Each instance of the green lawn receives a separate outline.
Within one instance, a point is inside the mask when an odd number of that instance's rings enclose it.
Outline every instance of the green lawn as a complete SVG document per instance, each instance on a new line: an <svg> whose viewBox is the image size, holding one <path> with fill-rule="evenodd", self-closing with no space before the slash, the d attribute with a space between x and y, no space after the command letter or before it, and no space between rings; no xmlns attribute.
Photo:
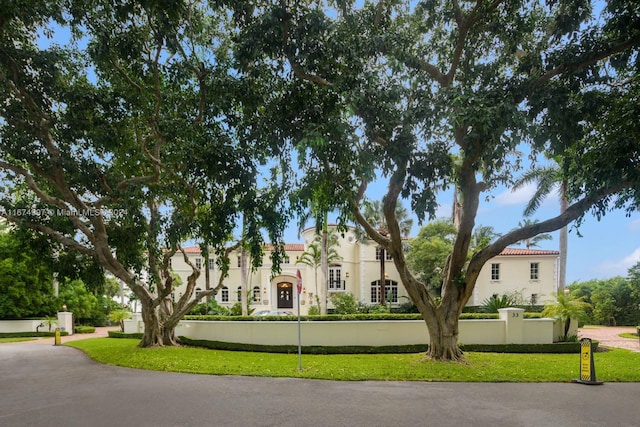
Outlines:
<svg viewBox="0 0 640 427"><path fill-rule="evenodd" d="M638 339L638 334L634 333L623 333L618 335L623 338L634 339Z"/></svg>
<svg viewBox="0 0 640 427"><path fill-rule="evenodd" d="M0 338L0 344L2 343L21 342L26 341L30 341L35 339L37 338L27 337L16 337L12 338Z"/></svg>
<svg viewBox="0 0 640 427"><path fill-rule="evenodd" d="M497 382L568 382L579 375L579 354L529 354L467 353L465 363L437 362L427 360L423 354L332 355L302 355L303 371L298 371L298 354L279 354L223 351L184 347L176 347L141 349L137 347L138 339L99 338L70 342L65 345L80 349L99 362L113 365L150 370L218 375L235 375L308 378L336 380L407 380L430 381ZM619 349L594 353L597 379L606 382L640 382L640 353Z"/></svg>

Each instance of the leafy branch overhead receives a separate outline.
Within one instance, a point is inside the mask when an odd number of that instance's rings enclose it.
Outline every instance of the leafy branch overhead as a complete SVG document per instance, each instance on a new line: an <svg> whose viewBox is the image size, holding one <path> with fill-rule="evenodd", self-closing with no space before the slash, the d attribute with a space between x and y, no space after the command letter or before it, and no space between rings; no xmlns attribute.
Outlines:
<svg viewBox="0 0 640 427"><path fill-rule="evenodd" d="M21 3L6 8L0 28L0 115L0 175L7 184L0 191L0 210L5 218L45 234L62 245L93 258L130 288L141 301L145 332L142 346L172 344L176 341L173 330L179 319L199 301L192 297L200 270L193 264L183 297L174 303L171 296L176 285L168 261L180 248L180 242L194 238L223 257L235 245L233 233L242 214L250 231L241 237L254 254L261 254L265 235L278 247L286 217L281 196L287 193L286 169L261 181L261 167L272 161L279 161L284 147L281 137L267 139L254 118L260 103L253 88L257 79L237 74L231 56L233 32L225 9L199 2L146 3L138 4L95 0L90 7L84 1ZM201 299L216 294L218 285L199 294ZM62 38L64 46L55 45Z"/></svg>
<svg viewBox="0 0 640 427"><path fill-rule="evenodd" d="M430 332L430 354L436 358L457 358L457 316L469 299L483 264L509 245L557 230L593 211L598 216L613 208L636 209L640 171L636 160L640 155L633 113L637 108L637 68L640 20L633 2L617 1L601 5L589 2L512 2L492 1L364 2L245 2L233 10L241 32L236 50L243 68L270 67L288 89L279 99L280 108L270 111L274 122L287 124L281 129L298 145L302 172L301 183L317 198L333 201L330 206L340 210L344 223L351 218L391 255L407 291L422 314ZM531 162L536 163L543 152L549 158L562 158L560 177L569 204L559 215L519 226L471 251L479 202L499 186L512 186ZM457 189L456 231L442 269L441 300L428 293L431 286L412 274L405 259L400 228L395 213L399 200L409 200L413 212L420 220L433 219L438 207L436 196L451 186ZM388 187L381 206L388 229L382 235L364 214L369 184L382 179ZM593 16L595 5L604 9ZM427 271L413 265L412 271Z"/></svg>

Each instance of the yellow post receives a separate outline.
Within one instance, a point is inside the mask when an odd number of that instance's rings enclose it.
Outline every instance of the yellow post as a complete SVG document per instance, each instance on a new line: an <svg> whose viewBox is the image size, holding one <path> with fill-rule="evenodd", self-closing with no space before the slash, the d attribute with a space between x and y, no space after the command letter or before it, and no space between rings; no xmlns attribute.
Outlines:
<svg viewBox="0 0 640 427"><path fill-rule="evenodd" d="M55 336L54 345L57 346L61 345L61 337L60 328L56 328L55 331Z"/></svg>
<svg viewBox="0 0 640 427"><path fill-rule="evenodd" d="M595 366L592 345L592 340L588 338L582 338L580 341L581 345L580 354L580 378L572 381L578 383L590 385L599 385L604 383L596 380Z"/></svg>

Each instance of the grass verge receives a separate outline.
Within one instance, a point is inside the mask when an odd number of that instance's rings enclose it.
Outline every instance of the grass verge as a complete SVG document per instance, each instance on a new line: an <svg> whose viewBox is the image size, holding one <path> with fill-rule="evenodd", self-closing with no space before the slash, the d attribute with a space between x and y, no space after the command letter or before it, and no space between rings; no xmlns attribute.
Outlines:
<svg viewBox="0 0 640 427"><path fill-rule="evenodd" d="M35 340L37 338L31 337L32 338L26 337L14 337L12 338L0 338L0 344L2 343L6 343L19 342Z"/></svg>
<svg viewBox="0 0 640 427"><path fill-rule="evenodd" d="M634 333L622 333L618 335L618 336L622 338L634 339L638 339L638 334Z"/></svg>
<svg viewBox="0 0 640 427"><path fill-rule="evenodd" d="M101 363L126 367L160 371L220 375L234 375L308 378L334 380L395 380L483 382L568 382L579 375L579 354L512 354L468 352L464 363L434 362L426 359L423 353L406 354L302 355L303 371L298 371L298 354L280 354L226 351L187 347L173 347L141 349L137 347L139 340L99 338L69 342L65 345L80 349L93 359ZM599 352L594 354L598 380L608 382L640 382L640 353L616 349L606 352Z"/></svg>

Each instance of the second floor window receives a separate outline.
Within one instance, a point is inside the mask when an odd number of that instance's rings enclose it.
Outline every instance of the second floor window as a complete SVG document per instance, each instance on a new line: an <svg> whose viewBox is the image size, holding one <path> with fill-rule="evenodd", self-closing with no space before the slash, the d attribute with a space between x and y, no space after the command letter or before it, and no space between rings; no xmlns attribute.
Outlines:
<svg viewBox="0 0 640 427"><path fill-rule="evenodd" d="M329 268L329 275L328 290L345 290L345 284L342 279L341 272L341 265L331 265Z"/></svg>
<svg viewBox="0 0 640 427"><path fill-rule="evenodd" d="M533 280L538 280L539 278L539 263L535 262L531 262L533 263L530 263L530 279Z"/></svg>
<svg viewBox="0 0 640 427"><path fill-rule="evenodd" d="M196 258L195 261L195 265L197 269L201 269L202 265L202 259L200 258Z"/></svg>
<svg viewBox="0 0 640 427"><path fill-rule="evenodd" d="M376 247L376 260L380 260L381 258L381 253L383 249L378 247L377 249ZM385 250L385 260L388 261L392 260L392 258L389 252Z"/></svg>
<svg viewBox="0 0 640 427"><path fill-rule="evenodd" d="M210 258L208 260L208 269L210 270L214 270L215 266L215 264L214 259Z"/></svg>
<svg viewBox="0 0 640 427"><path fill-rule="evenodd" d="M492 263L491 266L491 280L495 281L500 280L500 264L498 263Z"/></svg>

